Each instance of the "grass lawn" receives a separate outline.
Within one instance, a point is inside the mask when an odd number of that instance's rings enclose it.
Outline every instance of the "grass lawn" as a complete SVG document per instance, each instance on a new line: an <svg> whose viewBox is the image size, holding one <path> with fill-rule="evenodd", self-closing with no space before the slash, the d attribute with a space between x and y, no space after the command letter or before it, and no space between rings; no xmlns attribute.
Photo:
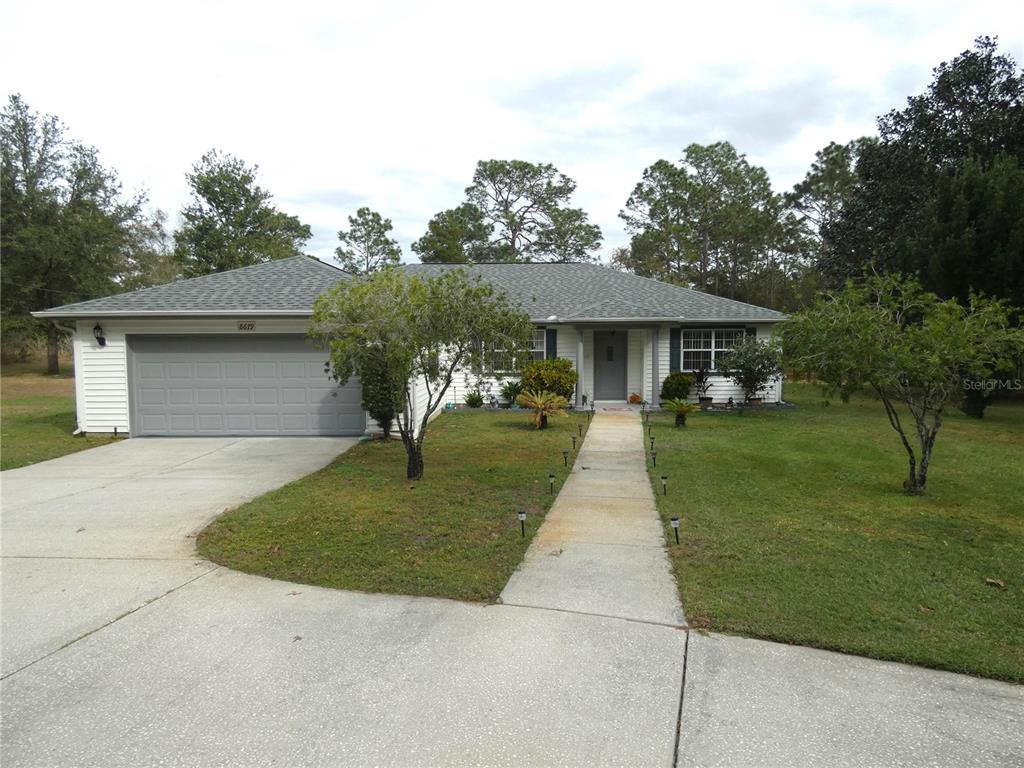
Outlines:
<svg viewBox="0 0 1024 768"><path fill-rule="evenodd" d="M416 483L405 480L405 450L399 441L364 441L320 471L267 494L223 515L200 534L197 547L203 556L234 569L285 580L343 589L435 596L478 601L494 601L512 574L555 496L549 495L548 473L556 473L555 493L568 473L561 453L581 423L585 434L587 418L582 414L551 418L548 430L535 431L523 411L459 411L444 413L431 423L424 445L425 477ZM521 538L517 510L527 511L526 538Z"/></svg>
<svg viewBox="0 0 1024 768"><path fill-rule="evenodd" d="M46 363L33 361L25 364L4 364L0 376L0 469L5 470L32 464L110 442L113 438L102 436L72 436L76 426L73 375L66 373L56 376L48 376L42 373ZM62 360L62 372L70 369L70 363Z"/></svg>
<svg viewBox="0 0 1024 768"><path fill-rule="evenodd" d="M825 405L818 389L806 385L786 384L786 397L799 404L798 410L744 415L692 414L685 428L673 429L670 415L652 415L659 464L650 474L669 476L669 495L657 497L670 542L669 516L680 515L682 545L669 547L686 613L692 626L1020 682L1024 680L1024 402L996 404L980 422L952 412L939 432L925 496L913 498L902 494L906 455L878 402L865 398ZM1005 587L986 583L986 579L1003 580Z"/></svg>

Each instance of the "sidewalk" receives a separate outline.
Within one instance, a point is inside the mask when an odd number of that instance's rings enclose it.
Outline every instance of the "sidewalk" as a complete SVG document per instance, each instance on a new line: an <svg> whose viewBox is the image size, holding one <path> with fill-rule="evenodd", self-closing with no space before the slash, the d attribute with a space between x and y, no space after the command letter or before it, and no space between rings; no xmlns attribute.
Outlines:
<svg viewBox="0 0 1024 768"><path fill-rule="evenodd" d="M673 626L685 625L685 619L664 547L664 538L646 468L642 425L637 411L599 411L594 417L571 472L521 564L501 594L503 604L552 609Z"/></svg>

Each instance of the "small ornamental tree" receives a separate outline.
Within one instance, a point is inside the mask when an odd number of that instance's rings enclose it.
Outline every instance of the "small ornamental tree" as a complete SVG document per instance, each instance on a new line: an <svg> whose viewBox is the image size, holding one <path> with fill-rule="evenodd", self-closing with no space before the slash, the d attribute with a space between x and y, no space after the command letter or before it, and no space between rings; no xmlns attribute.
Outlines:
<svg viewBox="0 0 1024 768"><path fill-rule="evenodd" d="M909 472L903 488L910 495L924 492L934 444L946 406L960 402L966 383L984 379L1024 353L1024 329L1011 327L1009 309L1002 301L971 295L967 307L924 291L915 280L889 275L869 277L861 286L850 282L840 291L822 296L816 304L785 321L780 331L788 365L798 373L820 380L827 392L838 394L845 401L857 390L868 389L882 401L890 425L897 433L908 456Z"/></svg>
<svg viewBox="0 0 1024 768"><path fill-rule="evenodd" d="M390 383L384 389L393 392L395 422L407 452L407 478L420 479L424 472L422 448L430 417L441 405L458 369L468 369L491 373L487 350L500 349L513 354L527 354L534 331L527 315L511 304L507 297L481 281L469 281L460 269L427 279L409 277L399 270L385 269L369 276L344 282L321 295L314 304L309 336L328 350L330 375L342 382L368 371L385 372ZM417 404L416 390L422 391Z"/></svg>
<svg viewBox="0 0 1024 768"><path fill-rule="evenodd" d="M743 389L745 401L749 401L758 396L781 371L780 360L782 355L775 342L762 342L753 337L747 337L729 350L725 355L719 356L717 366L719 375L729 378Z"/></svg>

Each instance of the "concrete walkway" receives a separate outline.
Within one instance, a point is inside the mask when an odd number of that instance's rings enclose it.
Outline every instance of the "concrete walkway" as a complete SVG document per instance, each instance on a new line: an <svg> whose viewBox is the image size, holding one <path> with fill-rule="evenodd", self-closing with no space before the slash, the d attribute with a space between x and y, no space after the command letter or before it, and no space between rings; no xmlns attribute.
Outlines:
<svg viewBox="0 0 1024 768"><path fill-rule="evenodd" d="M503 604L560 610L679 627L686 623L664 546L663 532L646 469L642 424L635 410L604 410L595 415L571 472L520 566L501 594Z"/></svg>

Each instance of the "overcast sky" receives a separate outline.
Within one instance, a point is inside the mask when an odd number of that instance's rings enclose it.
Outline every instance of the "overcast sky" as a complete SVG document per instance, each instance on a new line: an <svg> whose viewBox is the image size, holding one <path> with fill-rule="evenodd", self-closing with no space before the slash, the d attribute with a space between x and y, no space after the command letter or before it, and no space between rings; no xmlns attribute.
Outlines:
<svg viewBox="0 0 1024 768"><path fill-rule="evenodd" d="M127 189L143 188L174 222L188 195L184 172L213 146L261 166L260 183L274 193L276 204L314 228L309 251L329 260L347 216L364 204L391 218L406 261L416 259L409 247L435 212L459 204L477 160L493 158L551 162L579 183L574 203L585 208L606 236L602 256L627 240L617 215L644 168L660 158L678 160L686 144L728 140L768 171L778 191L800 180L820 146L874 132L874 118L926 87L933 66L969 47L978 34L999 35L1001 50L1024 62L1024 15L1018 2L867 3L854 5L750 3L525 2L503 3L301 2L54 2L1 0L0 5L0 83L4 95L19 92L33 109L59 115L74 137L96 146L104 163L118 171Z"/></svg>

